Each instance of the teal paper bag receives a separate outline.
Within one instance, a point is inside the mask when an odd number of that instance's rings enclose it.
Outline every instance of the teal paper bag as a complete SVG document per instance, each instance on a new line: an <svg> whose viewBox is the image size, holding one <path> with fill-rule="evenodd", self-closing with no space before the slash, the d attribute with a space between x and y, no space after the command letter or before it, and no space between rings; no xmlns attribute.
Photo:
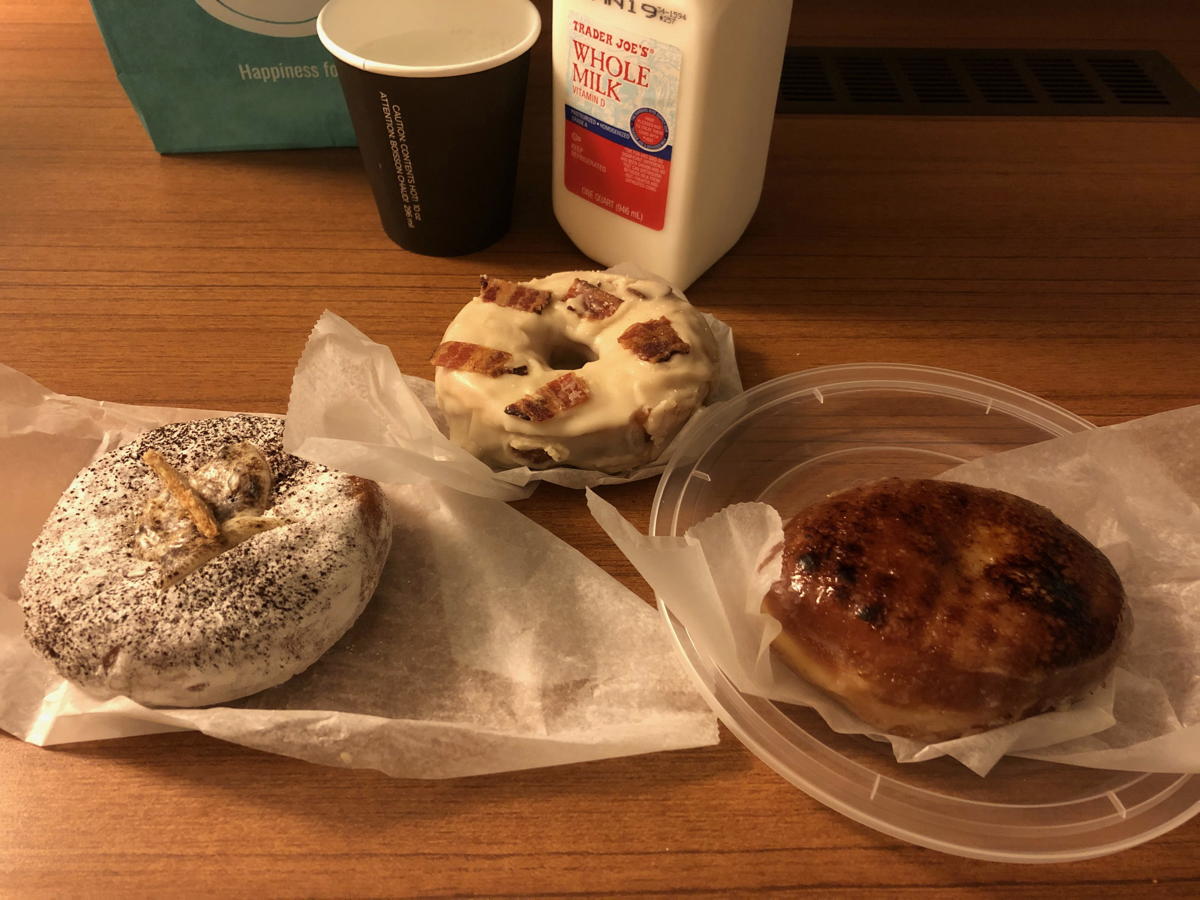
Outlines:
<svg viewBox="0 0 1200 900"><path fill-rule="evenodd" d="M338 146L354 146L355 140L332 59L315 35L315 20L324 0L92 0L92 7L118 76L159 153Z"/></svg>

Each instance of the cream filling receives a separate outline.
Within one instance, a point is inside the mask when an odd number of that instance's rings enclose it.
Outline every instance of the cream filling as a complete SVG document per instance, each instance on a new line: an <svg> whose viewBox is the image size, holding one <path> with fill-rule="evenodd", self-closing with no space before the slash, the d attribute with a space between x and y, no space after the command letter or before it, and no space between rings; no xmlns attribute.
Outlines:
<svg viewBox="0 0 1200 900"><path fill-rule="evenodd" d="M144 506L134 538L135 555L158 566L164 587L174 585L223 552L256 535L284 524L280 519L261 516L269 505L273 479L269 463L260 449L246 441L227 446L215 457L205 462L187 482L194 494L211 511L220 533L214 538L204 536L183 504L166 487L150 498Z"/></svg>

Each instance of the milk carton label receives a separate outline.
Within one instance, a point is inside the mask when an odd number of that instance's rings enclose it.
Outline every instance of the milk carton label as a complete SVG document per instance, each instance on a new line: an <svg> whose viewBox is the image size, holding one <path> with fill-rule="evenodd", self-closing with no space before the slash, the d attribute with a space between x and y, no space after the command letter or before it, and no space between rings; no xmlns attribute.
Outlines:
<svg viewBox="0 0 1200 900"><path fill-rule="evenodd" d="M564 184L567 190L609 211L657 231L663 228L668 190L682 53L678 47L604 25L572 12L566 27L566 86Z"/></svg>

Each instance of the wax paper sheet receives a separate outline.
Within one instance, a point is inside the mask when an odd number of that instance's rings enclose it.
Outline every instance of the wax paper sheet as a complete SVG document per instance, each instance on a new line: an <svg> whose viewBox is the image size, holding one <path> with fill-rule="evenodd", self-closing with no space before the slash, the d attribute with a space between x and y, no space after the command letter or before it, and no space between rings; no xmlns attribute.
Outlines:
<svg viewBox="0 0 1200 900"><path fill-rule="evenodd" d="M286 446L292 453L381 481L405 484L426 478L477 496L509 501L529 496L541 480L576 489L656 477L661 472L674 447L717 406L742 392L731 329L705 312L720 353L717 378L709 401L665 450L660 460L619 476L567 467L538 470L521 467L497 472L446 438L447 426L437 406L432 380L401 372L388 349L376 343L337 315L327 311L314 327L298 367L293 389ZM617 264L606 271L638 278L661 279L630 264Z"/></svg>
<svg viewBox="0 0 1200 900"><path fill-rule="evenodd" d="M588 494L593 515L641 572L702 653L711 658L741 691L814 708L836 732L871 734L891 742L897 761L914 762L949 754L982 776L1006 753L1068 764L1133 771L1200 773L1200 407L1191 407L1105 428L1090 430L982 458L944 473L943 478L1007 490L1047 506L1106 553L1126 586L1134 625L1114 674L1088 698L1068 710L1049 713L978 735L926 746L904 738L877 734L828 695L807 684L771 654L768 646L781 627L760 609L763 596L780 573L783 532L779 513L763 503L731 505L678 537L642 536L598 495Z"/></svg>
<svg viewBox="0 0 1200 900"><path fill-rule="evenodd" d="M0 729L42 745L193 728L225 740L325 764L376 768L395 776L436 778L504 771L716 743L716 720L693 689L653 610L581 555L509 506L414 476L411 483L384 486L397 521L392 550L379 591L354 628L310 669L278 687L220 707L192 710L146 708L126 698L96 699L60 678L22 639L22 613L16 600L29 549L49 511L78 470L105 452L160 424L221 414L205 410L133 407L59 395L0 365L0 494L7 499L7 515L0 517ZM341 424L371 417L371 402L339 411ZM374 459L370 446L359 449L360 460Z"/></svg>

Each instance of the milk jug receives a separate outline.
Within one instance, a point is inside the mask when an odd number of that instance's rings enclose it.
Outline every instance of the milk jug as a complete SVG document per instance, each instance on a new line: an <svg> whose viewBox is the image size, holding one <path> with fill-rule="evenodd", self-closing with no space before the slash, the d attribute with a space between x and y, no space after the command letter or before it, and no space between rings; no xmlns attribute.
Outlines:
<svg viewBox="0 0 1200 900"><path fill-rule="evenodd" d="M745 229L760 198L792 0L664 0L663 4L630 0L555 0L553 14L553 204L558 222L581 251L603 264L631 261L685 288L734 245Z"/></svg>

